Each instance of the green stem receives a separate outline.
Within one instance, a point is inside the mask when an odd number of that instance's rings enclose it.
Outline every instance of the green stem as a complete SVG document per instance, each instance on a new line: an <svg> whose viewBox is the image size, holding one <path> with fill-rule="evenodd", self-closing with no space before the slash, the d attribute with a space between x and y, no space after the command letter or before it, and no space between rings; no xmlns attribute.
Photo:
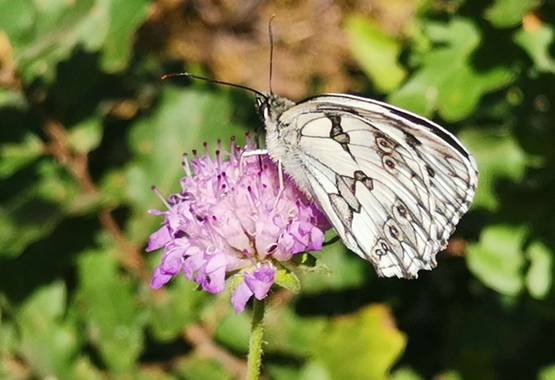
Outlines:
<svg viewBox="0 0 555 380"><path fill-rule="evenodd" d="M265 308L265 301L254 299L254 307L251 328L251 332L249 344L247 375L246 380L259 380L261 365L263 348L262 350L263 338L263 323Z"/></svg>

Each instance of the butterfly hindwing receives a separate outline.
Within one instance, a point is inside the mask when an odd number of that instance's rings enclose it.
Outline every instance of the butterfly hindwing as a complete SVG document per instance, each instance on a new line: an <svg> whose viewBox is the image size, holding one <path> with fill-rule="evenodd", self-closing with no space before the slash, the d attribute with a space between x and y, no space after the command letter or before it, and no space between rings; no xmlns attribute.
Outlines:
<svg viewBox="0 0 555 380"><path fill-rule="evenodd" d="M468 209L476 188L477 172L473 159L453 136L437 125L423 118L380 102L353 96L332 94L315 97L288 108L276 118L274 145L279 144L280 151L272 147L272 139L268 143L270 155L283 162L284 168L321 206L347 247L373 264L379 276L413 278L420 269L432 269L436 264L435 255L446 243L460 217Z"/></svg>

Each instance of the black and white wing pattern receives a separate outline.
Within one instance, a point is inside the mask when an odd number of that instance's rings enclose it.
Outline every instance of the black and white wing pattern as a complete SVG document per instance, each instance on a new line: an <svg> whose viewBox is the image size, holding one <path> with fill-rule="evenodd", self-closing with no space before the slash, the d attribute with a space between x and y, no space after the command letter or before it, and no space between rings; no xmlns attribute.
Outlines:
<svg viewBox="0 0 555 380"><path fill-rule="evenodd" d="M283 98L273 98L281 101L280 107L264 111L267 133L268 153L277 161L281 162L286 173L290 175L300 187L317 201L348 248L373 264L378 275L388 277L415 278L420 269L430 270L436 266L436 255L446 244L460 218L469 208L477 186L477 169L474 159L455 137L437 124L407 111L374 100L342 94L331 94L314 97L294 105Z"/></svg>

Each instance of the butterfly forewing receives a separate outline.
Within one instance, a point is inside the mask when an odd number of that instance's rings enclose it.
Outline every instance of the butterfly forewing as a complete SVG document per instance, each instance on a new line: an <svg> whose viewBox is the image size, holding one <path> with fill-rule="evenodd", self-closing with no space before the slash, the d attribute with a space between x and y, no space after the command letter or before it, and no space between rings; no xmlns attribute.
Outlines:
<svg viewBox="0 0 555 380"><path fill-rule="evenodd" d="M435 255L446 243L459 219L467 210L473 198L477 182L477 170L473 159L455 137L436 124L411 113L377 101L348 95L330 94L312 98L288 108L273 120L266 120L268 148L271 157L282 162L286 172L318 202L348 248L372 263L380 276L408 278L416 277L419 270L433 268L436 264Z"/></svg>

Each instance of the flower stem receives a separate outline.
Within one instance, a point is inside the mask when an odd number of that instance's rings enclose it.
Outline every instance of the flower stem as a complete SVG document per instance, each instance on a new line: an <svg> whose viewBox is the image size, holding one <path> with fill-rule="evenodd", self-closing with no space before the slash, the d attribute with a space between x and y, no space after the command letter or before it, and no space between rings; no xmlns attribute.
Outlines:
<svg viewBox="0 0 555 380"><path fill-rule="evenodd" d="M247 380L258 380L260 375L263 347L262 349L263 337L263 322L265 310L265 300L260 300L254 299L254 307L251 328L251 333L250 337L247 370Z"/></svg>

